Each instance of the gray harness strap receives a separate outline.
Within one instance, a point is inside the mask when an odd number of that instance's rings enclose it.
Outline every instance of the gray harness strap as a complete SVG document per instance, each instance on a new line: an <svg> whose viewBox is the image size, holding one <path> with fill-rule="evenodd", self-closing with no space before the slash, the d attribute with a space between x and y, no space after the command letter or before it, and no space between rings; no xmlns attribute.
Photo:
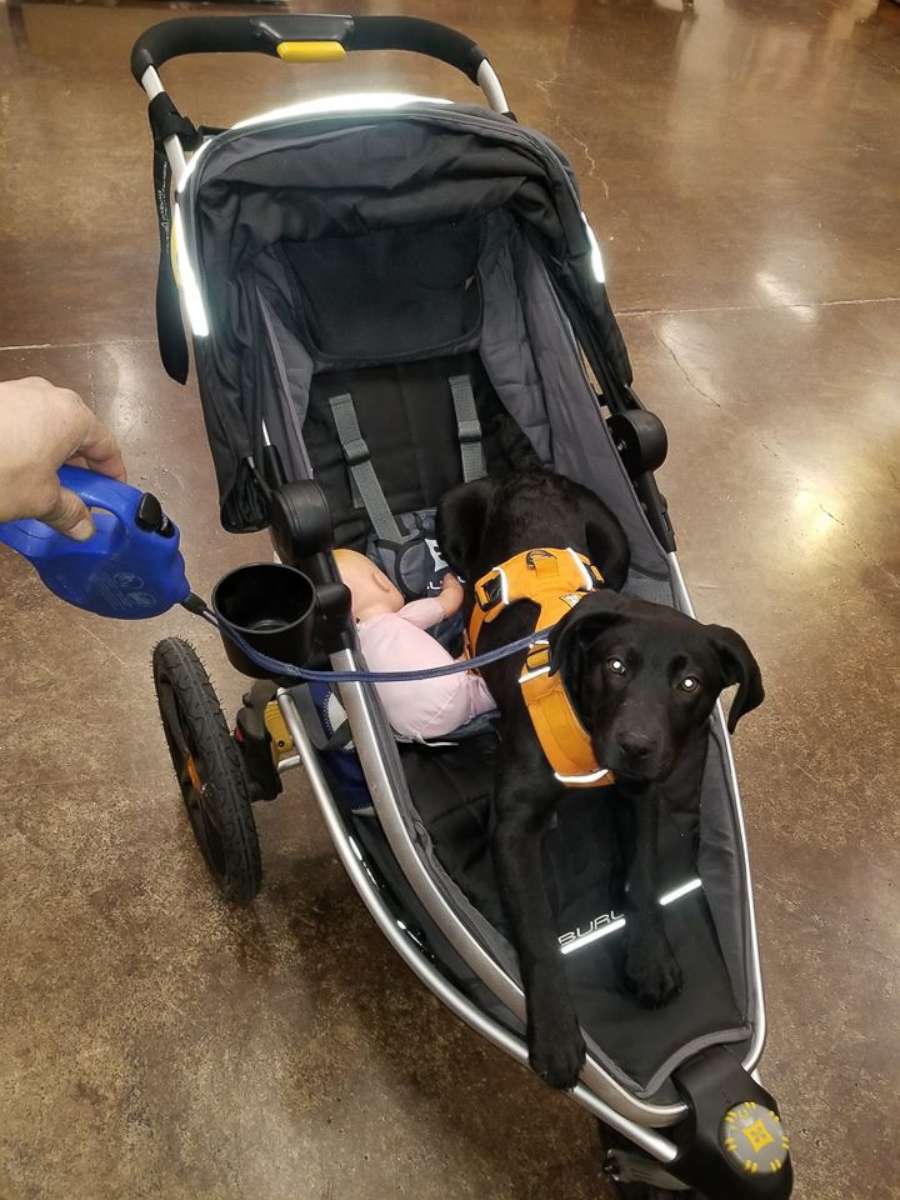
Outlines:
<svg viewBox="0 0 900 1200"><path fill-rule="evenodd" d="M372 464L369 449L362 435L351 395L347 393L330 398L329 403L344 456L353 482L357 489L376 535L385 541L398 542L402 541L402 534L394 518Z"/></svg>
<svg viewBox="0 0 900 1200"><path fill-rule="evenodd" d="M484 477L486 473L482 442L482 431L477 411L470 379L468 375L451 376L449 380L457 423L457 431L460 448L463 480L467 482Z"/></svg>

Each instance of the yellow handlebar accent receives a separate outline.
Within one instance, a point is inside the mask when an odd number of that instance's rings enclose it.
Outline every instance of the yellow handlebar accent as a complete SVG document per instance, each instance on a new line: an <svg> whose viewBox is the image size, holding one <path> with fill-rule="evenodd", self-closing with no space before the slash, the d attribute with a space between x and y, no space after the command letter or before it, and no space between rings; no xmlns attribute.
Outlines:
<svg viewBox="0 0 900 1200"><path fill-rule="evenodd" d="M289 41L277 43L277 53L280 59L287 62L328 62L341 60L345 57L346 53L342 43L335 41L323 40L319 41Z"/></svg>

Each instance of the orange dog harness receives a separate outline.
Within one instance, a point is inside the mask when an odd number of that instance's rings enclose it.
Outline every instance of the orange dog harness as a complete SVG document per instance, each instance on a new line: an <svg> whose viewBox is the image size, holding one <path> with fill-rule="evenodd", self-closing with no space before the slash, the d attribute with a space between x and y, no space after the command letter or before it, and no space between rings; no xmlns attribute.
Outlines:
<svg viewBox="0 0 900 1200"><path fill-rule="evenodd" d="M471 653L475 654L479 636L484 624L493 621L507 606L526 599L535 602L540 609L535 628L541 629L555 624L595 587L603 584L603 576L585 556L570 549L539 548L520 553L482 576L474 585L475 605L469 623L468 634ZM519 682L523 697L539 743L558 781L569 787L605 786L614 782L612 774L598 765L587 732L580 721L559 673L550 676L550 649L548 639L541 639L529 650Z"/></svg>

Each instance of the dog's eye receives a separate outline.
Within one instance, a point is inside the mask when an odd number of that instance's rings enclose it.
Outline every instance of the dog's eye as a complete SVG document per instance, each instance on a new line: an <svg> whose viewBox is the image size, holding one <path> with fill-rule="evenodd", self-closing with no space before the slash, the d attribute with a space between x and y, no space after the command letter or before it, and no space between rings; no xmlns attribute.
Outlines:
<svg viewBox="0 0 900 1200"><path fill-rule="evenodd" d="M695 693L701 686L700 682L696 677L690 676L686 676L680 681L678 685L680 689L688 693Z"/></svg>
<svg viewBox="0 0 900 1200"><path fill-rule="evenodd" d="M619 657L613 657L607 660L607 667L612 672L620 675L625 674L626 668L624 663Z"/></svg>

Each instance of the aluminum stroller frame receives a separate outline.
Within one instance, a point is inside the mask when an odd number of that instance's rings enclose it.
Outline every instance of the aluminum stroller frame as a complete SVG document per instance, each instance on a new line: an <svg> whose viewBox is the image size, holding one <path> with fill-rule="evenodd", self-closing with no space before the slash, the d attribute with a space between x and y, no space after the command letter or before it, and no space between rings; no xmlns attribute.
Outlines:
<svg viewBox="0 0 900 1200"><path fill-rule="evenodd" d="M230 131L198 131L178 111L165 90L158 71L171 57L202 52L263 52L288 61L317 61L364 49L413 49L459 68L482 89L493 119L512 135L516 130L502 87L484 52L457 31L413 18L276 16L173 19L149 29L134 46L131 70L148 97L156 152L156 187L162 249L157 310L163 359L169 373L183 381L187 373L187 348L179 318L173 316L169 253L172 228L176 231L181 299L191 328L201 387L214 345L200 260L200 222L193 209L202 186L196 164L211 159L211 145L237 145L241 134L283 136L311 121L361 113L376 123L400 111L417 116L434 103L476 131L482 111L401 96L335 97L243 122ZM362 847L294 688L284 685L272 691L294 750L276 763L279 775L302 764L342 864L384 936L419 979L461 1020L518 1061L528 1064L527 1046L514 1028L525 1020L524 995L515 974L488 948L437 879L409 816L415 806L397 744L371 685L345 682L338 688L384 843L421 911L423 921L497 1004L491 1012L471 998L409 921L407 907L386 884L369 849ZM597 1054L590 1054L572 1097L618 1136L610 1158L611 1173L627 1196L648 1185L664 1195L690 1186L711 1197L788 1196L792 1171L787 1153L768 1173L731 1163L721 1140L722 1098L775 1108L756 1075L765 1044L766 1020L750 870L738 784L721 706L716 705L711 732L721 752L724 785L733 819L743 919L749 1034L740 1059L716 1046L692 1057L675 1074L680 1098L660 1103L637 1094ZM675 606L693 615L665 507L651 473L660 463L660 425L643 408L629 384L586 349L611 417L602 432L621 467L644 537L652 537L669 576L665 584ZM319 590L324 612L335 576L328 564L334 534L310 476L296 483L296 470L278 462L280 447L271 445L265 416L263 468L275 492L288 498L272 521L281 557L303 567ZM353 631L338 611L326 642L333 670L364 669ZM581 268L590 276L601 327L607 320L599 248L585 220ZM173 222L169 221L169 186L178 198ZM561 178L568 168L556 151ZM255 514L243 527L265 523ZM226 525L242 527L233 512ZM576 334L585 349L584 326Z"/></svg>

